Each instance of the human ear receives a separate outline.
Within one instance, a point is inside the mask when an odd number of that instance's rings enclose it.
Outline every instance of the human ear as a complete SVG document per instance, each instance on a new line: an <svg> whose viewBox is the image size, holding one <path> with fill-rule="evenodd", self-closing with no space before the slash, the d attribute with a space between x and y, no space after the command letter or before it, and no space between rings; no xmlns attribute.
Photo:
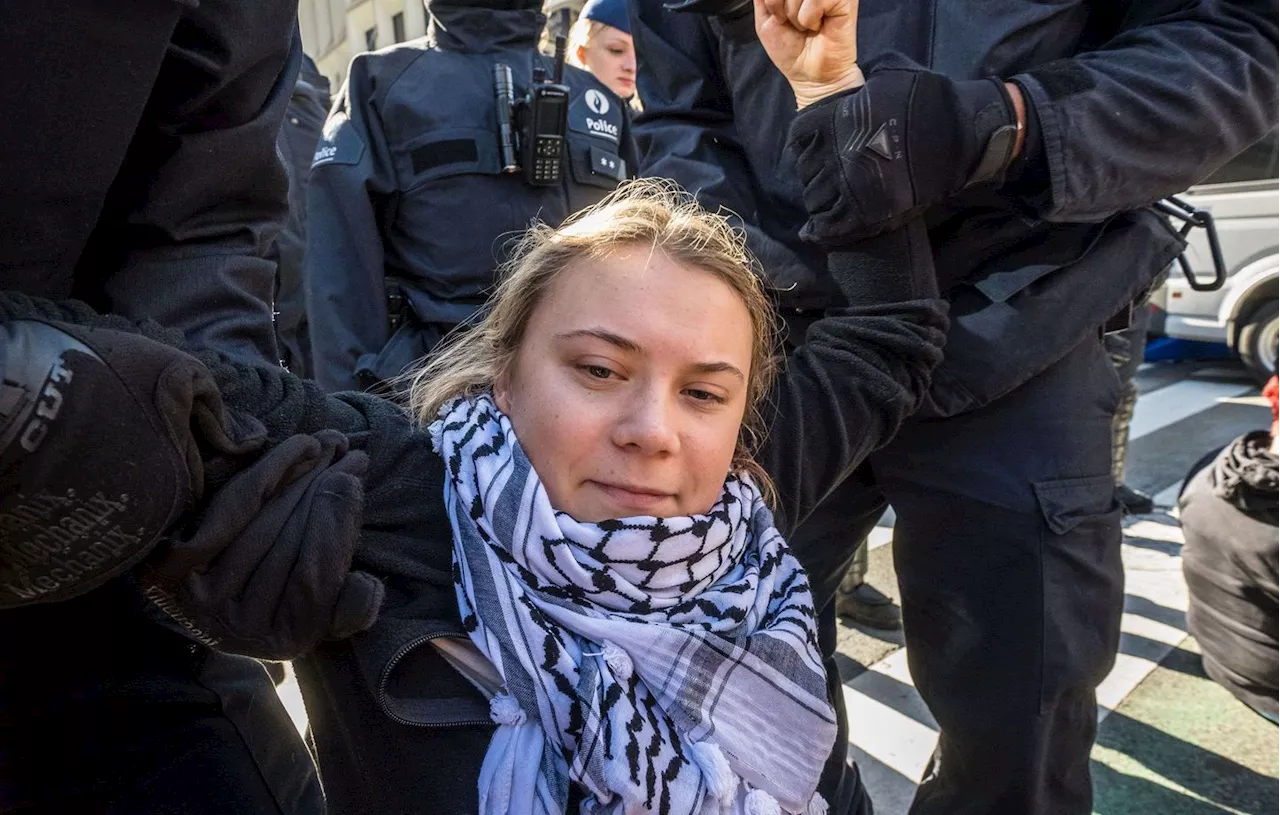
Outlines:
<svg viewBox="0 0 1280 815"><path fill-rule="evenodd" d="M509 370L505 370L494 379L493 387L494 401L498 408L504 413L509 413L510 407L513 402L510 397L510 381Z"/></svg>

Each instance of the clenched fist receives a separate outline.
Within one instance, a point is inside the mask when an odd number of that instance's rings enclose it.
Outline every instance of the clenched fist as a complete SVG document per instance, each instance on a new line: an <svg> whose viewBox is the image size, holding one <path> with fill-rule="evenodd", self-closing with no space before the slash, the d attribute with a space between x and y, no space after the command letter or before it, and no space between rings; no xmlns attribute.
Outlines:
<svg viewBox="0 0 1280 815"><path fill-rule="evenodd" d="M857 63L857 24L858 0L754 0L756 33L770 59L791 84L799 109L834 94L861 86L865 80Z"/></svg>

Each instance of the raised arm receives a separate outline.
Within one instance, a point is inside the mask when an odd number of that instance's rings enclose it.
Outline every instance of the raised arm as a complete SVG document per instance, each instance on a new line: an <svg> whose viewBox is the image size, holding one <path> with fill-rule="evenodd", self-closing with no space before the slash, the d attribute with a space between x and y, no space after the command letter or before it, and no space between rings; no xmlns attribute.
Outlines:
<svg viewBox="0 0 1280 815"><path fill-rule="evenodd" d="M802 345L789 357L772 395L769 431L758 459L777 484L780 529L793 528L873 450L887 443L920 403L928 387L930 371L940 362L946 327L946 306L939 298L930 248L923 224L915 219L899 229L856 243L838 237L825 240L812 227L815 221L830 220L841 199L839 180L841 145L834 141L830 120L848 100L847 88L861 83L856 61L856 0L811 0L788 12L786 0L756 0L756 27L765 48L805 106L791 126L790 140L811 220L801 234L829 249L829 270L848 303L810 327Z"/></svg>

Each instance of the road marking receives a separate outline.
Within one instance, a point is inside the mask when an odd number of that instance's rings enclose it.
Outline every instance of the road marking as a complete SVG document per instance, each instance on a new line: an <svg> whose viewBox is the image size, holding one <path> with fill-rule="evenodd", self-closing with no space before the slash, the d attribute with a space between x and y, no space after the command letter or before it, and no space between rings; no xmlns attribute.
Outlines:
<svg viewBox="0 0 1280 815"><path fill-rule="evenodd" d="M1181 557L1168 551L1127 544L1121 549L1126 573L1126 594L1130 597L1121 624L1121 646L1113 669L1097 690L1099 723L1117 707L1186 636L1185 632L1172 624L1143 615L1142 610L1164 609L1173 614L1187 611L1187 593L1181 570ZM905 648L893 652L843 687L850 726L849 743L907 779L919 779L938 740L936 729L920 721L933 721L910 680ZM1162 543L1182 544L1181 530L1177 526L1142 519L1126 528L1126 534ZM915 712L914 717L901 711Z"/></svg>
<svg viewBox="0 0 1280 815"><path fill-rule="evenodd" d="M1144 395L1138 400L1130 427L1130 442L1202 411L1221 401L1238 397L1253 390L1252 386L1239 383L1220 383L1191 380L1184 380Z"/></svg>
<svg viewBox="0 0 1280 815"><path fill-rule="evenodd" d="M867 539L868 543L868 549L873 550L890 543L893 538L893 527L876 526L868 535Z"/></svg>
<svg viewBox="0 0 1280 815"><path fill-rule="evenodd" d="M920 778L937 741L937 730L899 711L903 709L923 708L923 702L911 684L907 670L905 649L899 649L870 668L843 688L849 724L850 742L896 772L913 781ZM884 696L886 686L895 690L892 698L875 698ZM881 683L873 673L896 680L890 683Z"/></svg>

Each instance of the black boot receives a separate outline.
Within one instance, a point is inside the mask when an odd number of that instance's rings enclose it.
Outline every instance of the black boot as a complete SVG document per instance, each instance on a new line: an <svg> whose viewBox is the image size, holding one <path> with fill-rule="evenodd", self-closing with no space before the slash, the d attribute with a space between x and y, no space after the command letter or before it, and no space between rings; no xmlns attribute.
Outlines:
<svg viewBox="0 0 1280 815"><path fill-rule="evenodd" d="M901 611L891 599L869 584L864 582L851 586L842 583L837 592L836 603L837 614L871 628L887 631L897 631L902 629Z"/></svg>
<svg viewBox="0 0 1280 815"><path fill-rule="evenodd" d="M1124 507L1127 514L1132 515L1140 515L1149 514L1154 511L1154 502L1151 496L1139 490L1134 489L1124 484L1120 484L1116 487L1115 496L1117 501Z"/></svg>

